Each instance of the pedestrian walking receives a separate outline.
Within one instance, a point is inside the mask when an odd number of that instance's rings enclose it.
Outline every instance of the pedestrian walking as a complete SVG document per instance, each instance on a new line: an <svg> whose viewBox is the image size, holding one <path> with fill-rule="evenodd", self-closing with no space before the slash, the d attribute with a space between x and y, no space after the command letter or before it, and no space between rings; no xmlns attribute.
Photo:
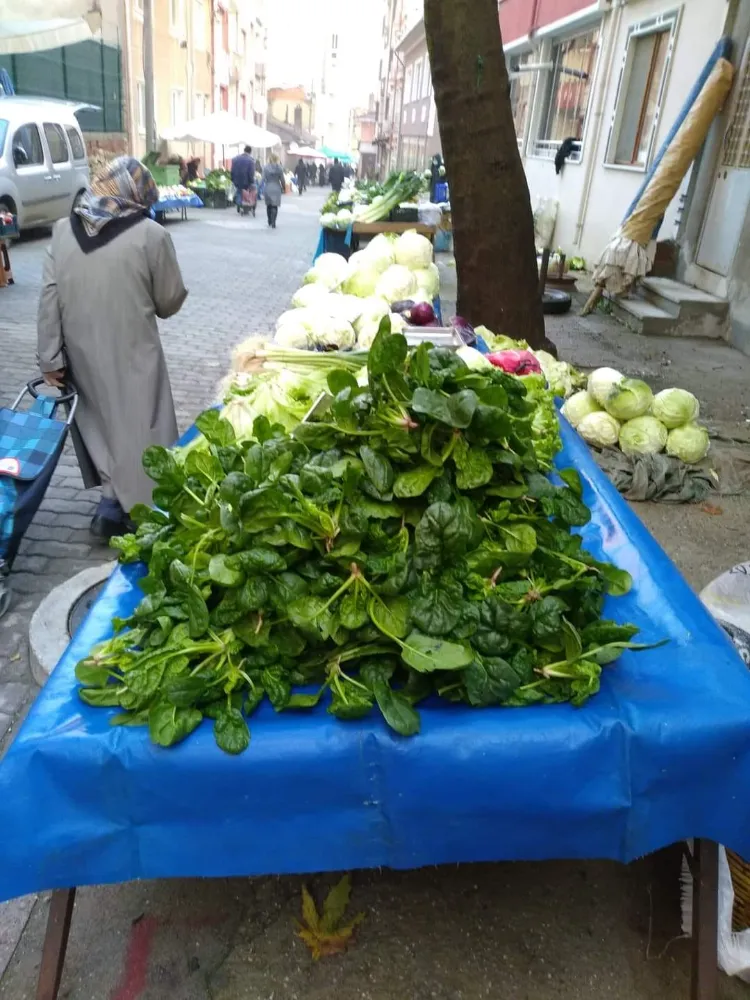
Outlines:
<svg viewBox="0 0 750 1000"><path fill-rule="evenodd" d="M276 229L276 222L282 194L285 184L284 172L282 168L277 154L271 153L269 157L269 161L263 172L264 195L267 212L268 226Z"/></svg>
<svg viewBox="0 0 750 1000"><path fill-rule="evenodd" d="M325 167L323 163L321 163L318 168L318 185L322 188L325 184L326 174Z"/></svg>
<svg viewBox="0 0 750 1000"><path fill-rule="evenodd" d="M255 161L252 155L252 150L249 145L244 147L243 152L234 157L231 164L231 180L236 189L235 196L235 201L238 213L243 213L243 204L249 204L251 200L249 194L255 185Z"/></svg>
<svg viewBox="0 0 750 1000"><path fill-rule="evenodd" d="M344 170L339 161L338 158L334 158L334 162L329 171L329 182L333 191L340 192L343 184L344 176Z"/></svg>
<svg viewBox="0 0 750 1000"><path fill-rule="evenodd" d="M300 196L306 188L307 184L307 168L303 160L300 158L295 168L295 175L297 183L298 193Z"/></svg>
<svg viewBox="0 0 750 1000"><path fill-rule="evenodd" d="M85 487L102 486L102 496L90 529L98 538L109 538L129 530L128 513L136 503L150 504L153 482L145 475L140 457L149 445L171 446L177 438L177 424L168 373L155 317L168 318L180 309L187 295L171 238L161 225L147 217L158 196L158 189L148 169L135 158L124 156L113 160L96 176L70 217L55 224L44 267L38 314L38 359L46 383L60 387L68 377L79 393L73 440Z"/></svg>

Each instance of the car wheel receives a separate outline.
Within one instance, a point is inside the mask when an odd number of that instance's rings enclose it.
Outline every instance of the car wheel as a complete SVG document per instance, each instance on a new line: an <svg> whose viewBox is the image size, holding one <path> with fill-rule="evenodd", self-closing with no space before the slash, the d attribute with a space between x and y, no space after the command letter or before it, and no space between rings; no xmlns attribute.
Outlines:
<svg viewBox="0 0 750 1000"><path fill-rule="evenodd" d="M556 289L546 288L543 295L543 310L545 314L561 315L566 313L570 310L572 303L571 296L567 293Z"/></svg>
<svg viewBox="0 0 750 1000"><path fill-rule="evenodd" d="M12 214L15 214L15 210L12 205L5 199L0 199L0 212L4 212Z"/></svg>
<svg viewBox="0 0 750 1000"><path fill-rule="evenodd" d="M78 207L85 193L85 189L82 189L75 195L72 206L72 210Z"/></svg>

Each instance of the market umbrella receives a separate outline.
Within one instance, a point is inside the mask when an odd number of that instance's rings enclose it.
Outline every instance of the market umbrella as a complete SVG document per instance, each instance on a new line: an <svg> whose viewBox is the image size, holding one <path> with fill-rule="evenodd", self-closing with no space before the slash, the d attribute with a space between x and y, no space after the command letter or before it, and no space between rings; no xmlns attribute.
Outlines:
<svg viewBox="0 0 750 1000"><path fill-rule="evenodd" d="M224 110L220 110L200 118L190 120L162 131L162 138L169 141L192 142L204 142L216 145L234 146L246 144L258 148L266 148L279 144L281 140L277 135Z"/></svg>
<svg viewBox="0 0 750 1000"><path fill-rule="evenodd" d="M651 169L619 228L603 252L593 272L595 287L582 312L584 316L593 309L605 289L616 296L627 292L639 278L643 277L651 270L656 250L656 238L665 210L675 195L690 165L701 148L711 124L723 105L731 87L734 69L727 57L731 50L731 39L725 38L720 41L702 72L658 154Z"/></svg>
<svg viewBox="0 0 750 1000"><path fill-rule="evenodd" d="M349 153L337 151L323 144L321 151L327 159L332 159L337 158L342 162L351 162L352 158Z"/></svg>
<svg viewBox="0 0 750 1000"><path fill-rule="evenodd" d="M309 146L299 146L295 143L291 143L289 149L289 154L298 155L303 157L326 160L326 154Z"/></svg>
<svg viewBox="0 0 750 1000"><path fill-rule="evenodd" d="M90 38L101 26L101 14L97 0L0 0L0 54L19 54L41 51L73 43Z"/></svg>

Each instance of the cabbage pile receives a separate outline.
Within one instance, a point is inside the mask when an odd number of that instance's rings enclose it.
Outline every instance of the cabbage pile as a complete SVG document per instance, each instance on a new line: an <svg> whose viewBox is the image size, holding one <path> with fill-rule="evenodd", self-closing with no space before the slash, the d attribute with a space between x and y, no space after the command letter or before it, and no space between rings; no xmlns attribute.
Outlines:
<svg viewBox="0 0 750 1000"><path fill-rule="evenodd" d="M304 277L302 287L293 294L290 309L278 319L275 338L276 342L286 348L309 350L348 350L358 347L367 350L373 341L383 318L390 315L392 332L399 332L405 327L405 320L391 309L392 304L406 301L431 303L439 294L440 281L438 268L433 261L433 248L429 240L411 229L400 236L379 234L363 249L352 254L348 261L337 253L322 253Z"/></svg>
<svg viewBox="0 0 750 1000"><path fill-rule="evenodd" d="M700 462L709 450L709 432L697 422L700 408L698 399L691 393L681 388L668 388L654 395L645 381L626 377L612 368L599 368L589 376L586 389L573 394L562 407L562 413L588 443L597 448L618 447L628 456L656 454L665 450L668 455L688 464Z"/></svg>

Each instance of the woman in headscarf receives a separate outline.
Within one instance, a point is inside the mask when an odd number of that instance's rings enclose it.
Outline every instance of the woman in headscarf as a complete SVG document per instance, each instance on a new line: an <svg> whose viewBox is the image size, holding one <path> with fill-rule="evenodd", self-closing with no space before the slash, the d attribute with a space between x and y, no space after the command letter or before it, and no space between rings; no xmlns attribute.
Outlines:
<svg viewBox="0 0 750 1000"><path fill-rule="evenodd" d="M284 172L280 164L278 155L271 152L268 163L263 170L264 196L267 212L268 225L272 228L276 229L276 220L285 183Z"/></svg>
<svg viewBox="0 0 750 1000"><path fill-rule="evenodd" d="M86 488L102 485L101 501L90 528L98 538L109 538L129 530L127 514L136 503L150 503L153 484L142 470L141 455L150 444L170 446L178 436L172 393L156 320L170 317L180 309L187 295L171 238L162 227L148 217L152 205L158 200L158 189L149 171L134 157L118 157L99 173L69 218L56 223L45 262L38 316L38 353L40 368L48 385L61 386L68 378L79 394L73 439Z"/></svg>

